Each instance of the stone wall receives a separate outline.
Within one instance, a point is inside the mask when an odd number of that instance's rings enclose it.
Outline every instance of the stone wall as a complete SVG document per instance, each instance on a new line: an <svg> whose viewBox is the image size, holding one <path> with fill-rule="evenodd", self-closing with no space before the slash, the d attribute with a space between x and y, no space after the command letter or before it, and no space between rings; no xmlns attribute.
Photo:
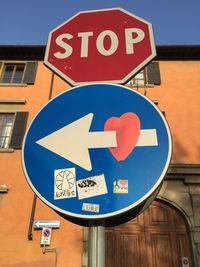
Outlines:
<svg viewBox="0 0 200 267"><path fill-rule="evenodd" d="M164 181L161 189L157 197L168 202L180 210L185 217L188 223L192 249L194 265L196 267L200 267L200 164L172 164L169 169L166 177Z"/></svg>

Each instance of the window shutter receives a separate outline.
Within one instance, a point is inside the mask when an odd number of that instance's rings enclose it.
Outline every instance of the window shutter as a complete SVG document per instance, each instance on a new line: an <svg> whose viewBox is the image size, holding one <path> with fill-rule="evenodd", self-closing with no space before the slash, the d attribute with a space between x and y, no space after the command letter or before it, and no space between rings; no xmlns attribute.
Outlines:
<svg viewBox="0 0 200 267"><path fill-rule="evenodd" d="M36 75L36 72L38 63L36 62L27 62L26 69L25 71L23 83L28 84L34 84L35 79Z"/></svg>
<svg viewBox="0 0 200 267"><path fill-rule="evenodd" d="M2 64L2 62L0 62L0 83L1 81L1 75L2 77L1 73L2 74L1 70Z"/></svg>
<svg viewBox="0 0 200 267"><path fill-rule="evenodd" d="M14 124L12 134L10 145L10 148L16 148L20 149L22 147L22 143L26 128L26 125L28 116L28 112L17 112L16 115Z"/></svg>
<svg viewBox="0 0 200 267"><path fill-rule="evenodd" d="M147 76L148 84L160 85L161 83L160 72L159 67L159 63L157 62L152 62L148 65L147 66Z"/></svg>

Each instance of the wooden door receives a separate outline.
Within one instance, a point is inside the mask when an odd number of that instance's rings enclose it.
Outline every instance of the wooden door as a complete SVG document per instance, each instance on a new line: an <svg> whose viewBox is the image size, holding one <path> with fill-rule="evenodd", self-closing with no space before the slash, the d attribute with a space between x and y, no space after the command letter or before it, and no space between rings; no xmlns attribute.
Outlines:
<svg viewBox="0 0 200 267"><path fill-rule="evenodd" d="M180 267L184 266L182 262L184 258L189 259L189 267L193 266L192 265L189 241L186 224L185 220L179 212L162 202L154 201L152 205L140 215L136 218L125 224L111 228L107 228L106 233L106 267Z"/></svg>

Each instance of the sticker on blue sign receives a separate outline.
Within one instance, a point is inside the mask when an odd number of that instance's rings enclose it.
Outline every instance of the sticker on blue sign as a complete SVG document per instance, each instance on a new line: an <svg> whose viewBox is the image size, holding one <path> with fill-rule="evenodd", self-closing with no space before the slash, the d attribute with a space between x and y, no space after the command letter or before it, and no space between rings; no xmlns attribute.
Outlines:
<svg viewBox="0 0 200 267"><path fill-rule="evenodd" d="M83 203L82 208L83 211L85 211L99 213L100 207L100 205L98 204L87 203Z"/></svg>
<svg viewBox="0 0 200 267"><path fill-rule="evenodd" d="M113 186L113 193L120 194L128 194L128 180L124 179L118 179L114 181Z"/></svg>
<svg viewBox="0 0 200 267"><path fill-rule="evenodd" d="M108 193L106 184L104 174L103 174L83 179L78 180L77 182L77 186L78 196L79 200L91 197L99 196L100 195L106 194Z"/></svg>
<svg viewBox="0 0 200 267"><path fill-rule="evenodd" d="M70 168L66 169L59 169L54 171L54 199L56 200L68 198L72 198L76 197L76 177L75 168Z"/></svg>

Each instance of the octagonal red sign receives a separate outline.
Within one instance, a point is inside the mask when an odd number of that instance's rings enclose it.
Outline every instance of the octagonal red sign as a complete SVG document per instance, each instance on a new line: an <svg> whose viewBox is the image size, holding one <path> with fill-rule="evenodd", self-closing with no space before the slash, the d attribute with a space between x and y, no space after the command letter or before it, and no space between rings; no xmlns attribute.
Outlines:
<svg viewBox="0 0 200 267"><path fill-rule="evenodd" d="M76 85L84 83L104 82L125 83L156 56L152 27L150 23L120 8L110 9L96 10L80 12L50 32L46 49L44 63L52 70L72 85Z"/></svg>

